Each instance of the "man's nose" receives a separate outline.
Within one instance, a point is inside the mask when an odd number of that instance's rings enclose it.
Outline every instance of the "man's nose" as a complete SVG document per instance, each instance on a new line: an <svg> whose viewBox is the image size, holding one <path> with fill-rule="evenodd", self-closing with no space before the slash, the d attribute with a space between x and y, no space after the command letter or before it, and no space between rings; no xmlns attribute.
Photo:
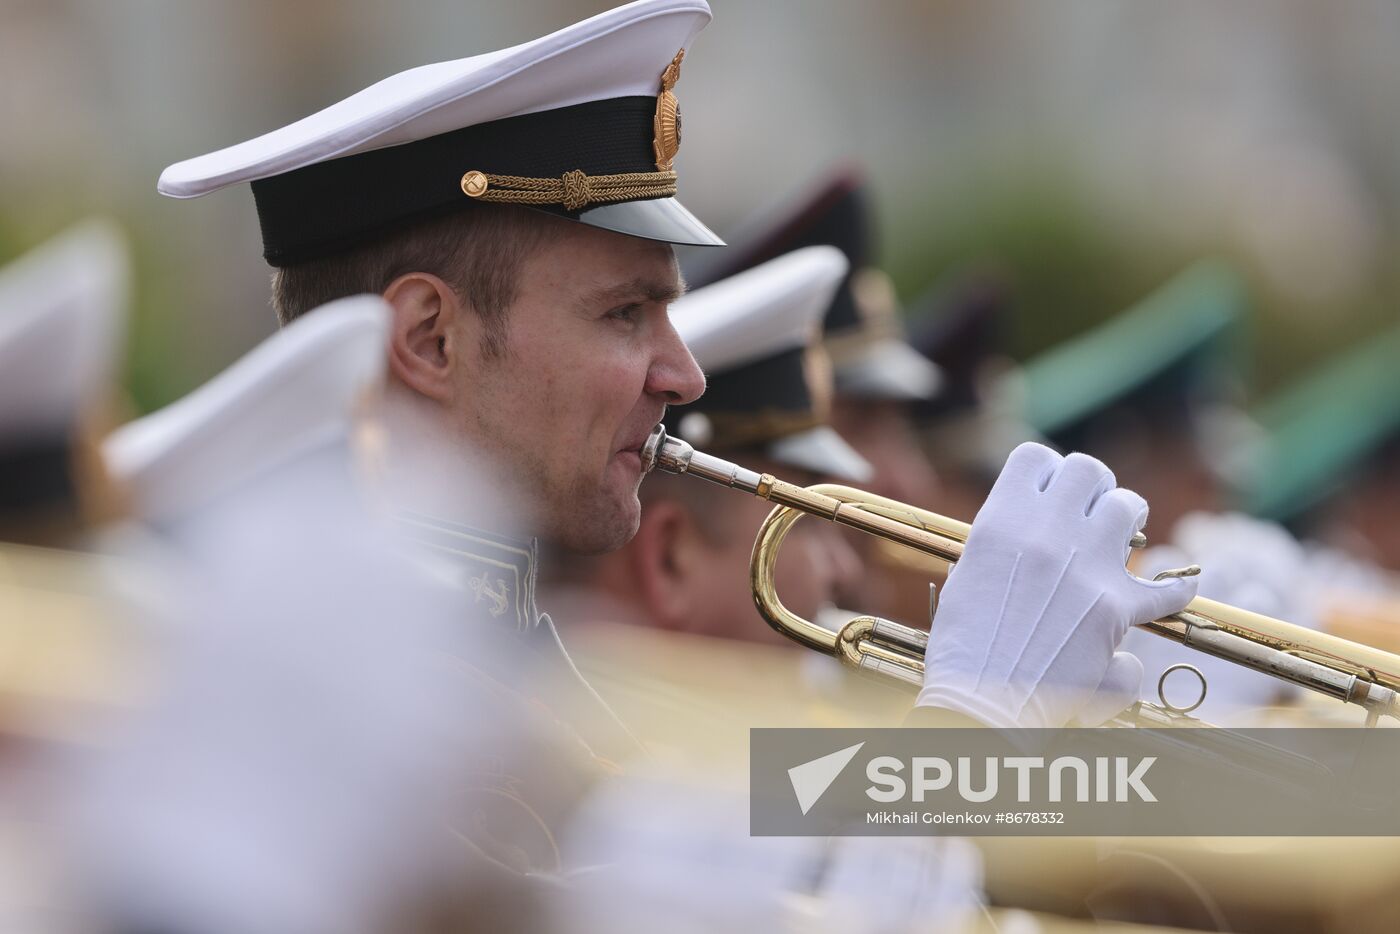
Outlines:
<svg viewBox="0 0 1400 934"><path fill-rule="evenodd" d="M688 349L668 320L659 334L657 347L647 379L646 392L662 396L670 405L680 405L692 402L701 396L705 388L705 377Z"/></svg>

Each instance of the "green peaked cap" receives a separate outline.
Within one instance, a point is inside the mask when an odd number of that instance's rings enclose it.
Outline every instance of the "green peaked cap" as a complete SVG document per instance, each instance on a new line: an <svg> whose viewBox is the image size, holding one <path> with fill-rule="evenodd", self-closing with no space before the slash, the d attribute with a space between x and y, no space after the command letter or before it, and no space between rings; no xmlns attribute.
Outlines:
<svg viewBox="0 0 1400 934"><path fill-rule="evenodd" d="M1267 436L1245 497L1248 510L1257 515L1280 520L1292 518L1343 486L1348 472L1400 431L1400 327L1395 327L1329 360L1258 406L1253 414Z"/></svg>
<svg viewBox="0 0 1400 934"><path fill-rule="evenodd" d="M1224 338L1234 333L1247 307L1247 293L1242 279L1224 263L1207 260L1191 266L1140 302L1098 327L1062 343L1030 360L1024 370L1027 423L1040 433L1051 437L1085 420L1145 386L1183 362L1214 353L1222 362L1230 357Z"/></svg>

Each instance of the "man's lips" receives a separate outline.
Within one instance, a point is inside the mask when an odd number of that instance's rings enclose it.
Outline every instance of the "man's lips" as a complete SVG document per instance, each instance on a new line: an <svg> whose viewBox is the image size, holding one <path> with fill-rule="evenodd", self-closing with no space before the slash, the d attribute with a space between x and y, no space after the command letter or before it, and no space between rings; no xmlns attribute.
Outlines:
<svg viewBox="0 0 1400 934"><path fill-rule="evenodd" d="M640 470L641 460L641 456L640 447L628 448L617 451L613 456L626 461L631 465L636 465Z"/></svg>
<svg viewBox="0 0 1400 934"><path fill-rule="evenodd" d="M654 422L643 430L629 435L615 453L635 453L639 455L650 436L656 422Z"/></svg>
<svg viewBox="0 0 1400 934"><path fill-rule="evenodd" d="M642 464L642 457L640 451L633 449L628 449L615 452L610 459L610 463L620 464L628 476L635 474L639 483L644 472Z"/></svg>
<svg viewBox="0 0 1400 934"><path fill-rule="evenodd" d="M613 457L625 463L630 473L634 469L638 475L644 474L641 451L652 431L649 427L644 434L640 433L632 435L623 442L623 446L614 453Z"/></svg>

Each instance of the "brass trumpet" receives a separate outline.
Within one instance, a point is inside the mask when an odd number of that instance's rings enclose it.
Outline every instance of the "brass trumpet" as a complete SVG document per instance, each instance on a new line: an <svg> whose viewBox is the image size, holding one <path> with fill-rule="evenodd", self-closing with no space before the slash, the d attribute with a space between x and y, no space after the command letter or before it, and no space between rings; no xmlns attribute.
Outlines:
<svg viewBox="0 0 1400 934"><path fill-rule="evenodd" d="M807 647L832 656L866 674L914 686L922 685L927 632L874 616L858 616L836 629L802 618L784 607L775 590L774 571L782 541L799 518L810 515L853 528L944 562L958 561L971 528L968 524L857 489L831 484L801 487L700 452L656 426L642 450L643 469L691 475L768 500L776 505L760 528L753 550L750 581L757 609L773 629ZM1190 647L1367 710L1366 726L1374 726L1381 716L1400 717L1400 656L1204 598L1196 598L1180 613L1144 624L1141 628ZM1173 717L1171 711L1140 704L1149 725L1166 725ZM1133 545L1146 544L1139 534Z"/></svg>

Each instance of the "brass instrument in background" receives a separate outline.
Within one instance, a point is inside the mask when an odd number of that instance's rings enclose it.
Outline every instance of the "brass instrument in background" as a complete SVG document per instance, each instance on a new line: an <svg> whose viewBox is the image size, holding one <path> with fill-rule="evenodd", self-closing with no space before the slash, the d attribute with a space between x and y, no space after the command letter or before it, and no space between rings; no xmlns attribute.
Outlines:
<svg viewBox="0 0 1400 934"><path fill-rule="evenodd" d="M832 656L862 672L916 687L922 684L927 632L874 616L858 616L835 630L787 611L775 591L774 572L781 544L796 521L807 514L859 530L949 564L960 559L971 526L935 513L849 487L826 484L803 488L700 452L656 426L642 451L644 473L656 467L671 473L691 475L768 500L777 505L762 524L752 553L751 586L760 615L777 631L807 647ZM1382 716L1400 717L1400 656L1203 598L1196 598L1182 612L1142 625L1144 629L1189 647L1365 709L1370 727ZM1182 718L1176 709L1140 704L1134 710L1139 725L1167 725ZM1139 534L1133 545L1146 543Z"/></svg>

